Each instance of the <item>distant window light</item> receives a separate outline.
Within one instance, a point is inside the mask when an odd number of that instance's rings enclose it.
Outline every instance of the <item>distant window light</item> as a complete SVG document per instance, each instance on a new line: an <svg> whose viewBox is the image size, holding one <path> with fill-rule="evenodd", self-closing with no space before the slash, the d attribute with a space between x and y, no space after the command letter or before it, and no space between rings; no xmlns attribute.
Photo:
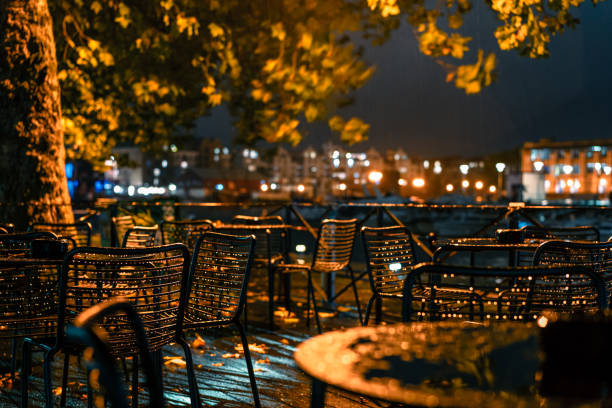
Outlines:
<svg viewBox="0 0 612 408"><path fill-rule="evenodd" d="M219 156L215 155L213 159L216 163L217 162L219 161Z"/></svg>
<svg viewBox="0 0 612 408"><path fill-rule="evenodd" d="M251 159L255 159L258 158L258 152L254 150L251 150L249 154L249 156Z"/></svg>
<svg viewBox="0 0 612 408"><path fill-rule="evenodd" d="M188 162L184 160L182 162L181 160L180 166L181 168L186 169L188 166Z"/></svg>
<svg viewBox="0 0 612 408"><path fill-rule="evenodd" d="M69 179L73 177L74 171L74 164L72 163L66 163L65 165L65 169L66 177Z"/></svg>
<svg viewBox="0 0 612 408"><path fill-rule="evenodd" d="M333 150L332 157L333 159L337 159L338 158L340 153L338 152L340 151L335 150L334 152Z"/></svg>
<svg viewBox="0 0 612 408"><path fill-rule="evenodd" d="M336 158L334 159L333 160L333 165L336 169L337 168L340 166L340 160Z"/></svg>
<svg viewBox="0 0 612 408"><path fill-rule="evenodd" d="M360 178L360 173L356 172L353 174L354 179L355 178L356 179Z"/></svg>
<svg viewBox="0 0 612 408"><path fill-rule="evenodd" d="M349 168L352 168L354 165L354 159L350 158L347 160L347 164Z"/></svg>
<svg viewBox="0 0 612 408"><path fill-rule="evenodd" d="M313 167L315 166L311 167L311 169L310 169L312 173L316 173L317 171L317 167Z"/></svg>
<svg viewBox="0 0 612 408"><path fill-rule="evenodd" d="M247 166L249 172L254 172L256 170L256 166L252 164L250 164L249 166L248 164L248 168Z"/></svg>
<svg viewBox="0 0 612 408"><path fill-rule="evenodd" d="M162 168L167 168L168 166L168 161L166 160L162 160L161 164Z"/></svg>
<svg viewBox="0 0 612 408"><path fill-rule="evenodd" d="M345 157L347 158L345 159L350 159L352 158L352 154L350 153L346 153Z"/></svg>
<svg viewBox="0 0 612 408"><path fill-rule="evenodd" d="M242 153L242 154L244 158L248 158L249 154L249 150L248 149L244 149Z"/></svg>
<svg viewBox="0 0 612 408"><path fill-rule="evenodd" d="M218 191L222 191L224 189L224 185L220 183L218 183L217 185L216 183L215 189Z"/></svg>
<svg viewBox="0 0 612 408"><path fill-rule="evenodd" d="M369 160L365 160L364 159L363 164L365 167L369 167L370 166L370 162Z"/></svg>
<svg viewBox="0 0 612 408"><path fill-rule="evenodd" d="M316 157L316 152L312 151L310 153L310 157L311 159L315 159Z"/></svg>
<svg viewBox="0 0 612 408"><path fill-rule="evenodd" d="M229 149L227 147L223 147L222 151L224 155L228 155L229 153Z"/></svg>
<svg viewBox="0 0 612 408"><path fill-rule="evenodd" d="M158 168L154 168L153 171L153 175L156 177L160 176L161 172L162 171Z"/></svg>
<svg viewBox="0 0 612 408"><path fill-rule="evenodd" d="M214 149L214 154L219 154L220 152L220 147L219 149L218 147Z"/></svg>
<svg viewBox="0 0 612 408"><path fill-rule="evenodd" d="M426 159L423 163L423 167L426 169L428 169L430 166L430 162L427 160Z"/></svg>
<svg viewBox="0 0 612 408"><path fill-rule="evenodd" d="M400 156L397 152L394 156L394 160L397 161L401 160L400 159Z"/></svg>
<svg viewBox="0 0 612 408"><path fill-rule="evenodd" d="M175 144L171 144L170 146L170 150L175 153L176 151L177 153L178 149L176 145Z"/></svg>

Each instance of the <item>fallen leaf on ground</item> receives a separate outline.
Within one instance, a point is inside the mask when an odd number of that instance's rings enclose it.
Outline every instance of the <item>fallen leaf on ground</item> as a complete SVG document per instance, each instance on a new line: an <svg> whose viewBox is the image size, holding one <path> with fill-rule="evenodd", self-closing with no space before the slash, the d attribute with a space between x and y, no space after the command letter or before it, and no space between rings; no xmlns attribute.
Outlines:
<svg viewBox="0 0 612 408"><path fill-rule="evenodd" d="M282 340L281 338L281 343L286 344L290 344L289 340L283 338Z"/></svg>
<svg viewBox="0 0 612 408"><path fill-rule="evenodd" d="M195 335L195 338L192 342L192 348L196 349L205 347L206 343L206 342L197 332Z"/></svg>
<svg viewBox="0 0 612 408"><path fill-rule="evenodd" d="M256 363L261 364L270 364L270 361L268 357L264 358L266 359L262 359L256 360Z"/></svg>
<svg viewBox="0 0 612 408"><path fill-rule="evenodd" d="M254 353L265 354L267 351L267 347L265 343L259 344L253 343L248 345L249 349L249 351ZM234 349L239 353L244 353L243 345L241 344L235 344Z"/></svg>
<svg viewBox="0 0 612 408"><path fill-rule="evenodd" d="M212 366L217 367L225 366L223 365L225 364L221 362L219 363L212 363Z"/></svg>
<svg viewBox="0 0 612 408"><path fill-rule="evenodd" d="M222 358L239 358L240 356L240 354L238 353L226 353L222 355Z"/></svg>
<svg viewBox="0 0 612 408"><path fill-rule="evenodd" d="M186 362L180 357L171 357L165 361L163 365L167 366L172 369L176 367L180 367L182 368L186 367Z"/></svg>
<svg viewBox="0 0 612 408"><path fill-rule="evenodd" d="M352 310L351 308L344 306L337 306L337 310L340 312L348 312Z"/></svg>

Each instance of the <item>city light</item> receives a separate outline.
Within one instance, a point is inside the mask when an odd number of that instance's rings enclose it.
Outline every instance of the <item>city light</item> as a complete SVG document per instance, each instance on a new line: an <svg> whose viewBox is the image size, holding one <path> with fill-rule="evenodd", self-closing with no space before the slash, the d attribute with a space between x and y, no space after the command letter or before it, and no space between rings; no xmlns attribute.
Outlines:
<svg viewBox="0 0 612 408"><path fill-rule="evenodd" d="M270 189L272 190L276 190L278 187L279 186L275 183L271 183L270 185Z"/></svg>
<svg viewBox="0 0 612 408"><path fill-rule="evenodd" d="M442 172L442 168L439 161L436 161L434 164L433 172L436 174L440 174Z"/></svg>
<svg viewBox="0 0 612 408"><path fill-rule="evenodd" d="M299 253L304 253L306 250L306 245L302 244L297 244L295 248L296 252Z"/></svg>
<svg viewBox="0 0 612 408"><path fill-rule="evenodd" d="M452 192L454 190L454 186L451 184L447 184L446 187L445 186L447 192Z"/></svg>
<svg viewBox="0 0 612 408"><path fill-rule="evenodd" d="M166 160L162 160L161 165L163 168L167 168L168 166L168 161Z"/></svg>
<svg viewBox="0 0 612 408"><path fill-rule="evenodd" d="M505 168L506 168L506 164L502 162L497 162L495 166L498 172L500 173L504 172Z"/></svg>
<svg viewBox="0 0 612 408"><path fill-rule="evenodd" d="M161 170L158 168L154 168L153 170L153 174L156 178L157 177L161 174Z"/></svg>
<svg viewBox="0 0 612 408"><path fill-rule="evenodd" d="M470 184L468 180L463 180L461 184L463 188L468 188Z"/></svg>
<svg viewBox="0 0 612 408"><path fill-rule="evenodd" d="M336 169L337 168L340 166L340 160L336 158L334 159L333 160L333 165Z"/></svg>
<svg viewBox="0 0 612 408"><path fill-rule="evenodd" d="M412 183L413 187L417 188L421 188L425 185L425 181L423 178L417 177L412 180Z"/></svg>
<svg viewBox="0 0 612 408"><path fill-rule="evenodd" d="M177 146L175 144L171 144L170 146L170 150L174 153L176 153L178 150Z"/></svg>
<svg viewBox="0 0 612 408"><path fill-rule="evenodd" d="M423 167L426 169L428 169L430 166L430 162L427 160L426 159L423 163Z"/></svg>
<svg viewBox="0 0 612 408"><path fill-rule="evenodd" d="M218 183L217 185L216 183L215 189L218 191L222 191L224 189L224 185L220 183Z"/></svg>
<svg viewBox="0 0 612 408"><path fill-rule="evenodd" d="M489 187L489 192L491 193L495 193L497 190L496 186L492 185L490 186Z"/></svg>
<svg viewBox="0 0 612 408"><path fill-rule="evenodd" d="M177 187L176 185L171 183L171 184L168 185L168 190L172 192L176 191Z"/></svg>
<svg viewBox="0 0 612 408"><path fill-rule="evenodd" d="M475 186L475 187L477 190L481 190L484 186L484 183L483 182L479 180L480 181L476 181Z"/></svg>
<svg viewBox="0 0 612 408"><path fill-rule="evenodd" d="M408 183L406 179L400 178L398 180L398 185L403 187L407 185Z"/></svg>
<svg viewBox="0 0 612 408"><path fill-rule="evenodd" d="M269 187L268 185L264 183L265 184L261 184L260 188L262 192L264 192L268 191Z"/></svg>
<svg viewBox="0 0 612 408"><path fill-rule="evenodd" d="M122 194L124 192L124 188L118 185L115 185L113 189L113 192L116 194Z"/></svg>
<svg viewBox="0 0 612 408"><path fill-rule="evenodd" d="M467 164L461 164L459 167L461 174L466 175L468 174L469 170L469 165Z"/></svg>
<svg viewBox="0 0 612 408"><path fill-rule="evenodd" d="M129 196L133 196L134 195L136 190L134 186L132 185L130 185L127 190Z"/></svg>
<svg viewBox="0 0 612 408"><path fill-rule="evenodd" d="M541 161L535 161L533 164L535 170L538 172L542 170L544 166L544 163Z"/></svg>
<svg viewBox="0 0 612 408"><path fill-rule="evenodd" d="M573 166L568 164L564 164L562 168L563 172L568 175L572 173L573 171Z"/></svg>
<svg viewBox="0 0 612 408"><path fill-rule="evenodd" d="M180 166L181 168L186 169L188 166L188 162L184 160L182 162L181 160Z"/></svg>
<svg viewBox="0 0 612 408"><path fill-rule="evenodd" d="M298 192L303 193L305 190L305 186L302 184L301 184L297 186L297 190Z"/></svg>
<svg viewBox="0 0 612 408"><path fill-rule="evenodd" d="M342 183L337 186L337 188L341 191L345 191L347 187L345 183Z"/></svg>
<svg viewBox="0 0 612 408"><path fill-rule="evenodd" d="M382 172L374 170L375 171L371 171L368 175L368 180L373 183L377 184L381 181L383 176Z"/></svg>

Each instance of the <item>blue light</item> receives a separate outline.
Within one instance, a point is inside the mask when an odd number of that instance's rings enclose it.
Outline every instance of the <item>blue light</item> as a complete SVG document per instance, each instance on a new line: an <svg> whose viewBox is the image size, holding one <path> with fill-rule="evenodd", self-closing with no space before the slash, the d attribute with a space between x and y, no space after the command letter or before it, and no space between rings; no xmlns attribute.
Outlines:
<svg viewBox="0 0 612 408"><path fill-rule="evenodd" d="M69 179L73 177L74 169L74 164L72 163L66 163L65 165L65 169L66 177Z"/></svg>
<svg viewBox="0 0 612 408"><path fill-rule="evenodd" d="M72 198L74 195L74 182L70 180L68 180L67 183L68 188L70 197Z"/></svg>
<svg viewBox="0 0 612 408"><path fill-rule="evenodd" d="M220 183L216 185L215 188L218 191L222 191L224 188L223 184Z"/></svg>
<svg viewBox="0 0 612 408"><path fill-rule="evenodd" d="M104 185L104 189L106 190L110 190L114 187L113 186L110 182L105 182Z"/></svg>
<svg viewBox="0 0 612 408"><path fill-rule="evenodd" d="M94 189L96 193L98 193L102 192L104 188L104 184L102 181L98 180L94 182Z"/></svg>

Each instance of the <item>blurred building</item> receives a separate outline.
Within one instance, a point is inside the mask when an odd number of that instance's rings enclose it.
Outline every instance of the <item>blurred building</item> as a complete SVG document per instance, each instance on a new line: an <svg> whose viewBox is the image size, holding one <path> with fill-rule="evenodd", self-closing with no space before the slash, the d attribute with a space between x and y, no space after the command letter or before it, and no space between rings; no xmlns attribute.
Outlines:
<svg viewBox="0 0 612 408"><path fill-rule="evenodd" d="M572 197L581 198L606 197L610 194L612 181L612 139L602 139L583 141L572 141L556 142L543 139L538 142L531 142L525 143L521 151L521 167L523 179L524 192L526 199L535 199Z"/></svg>

